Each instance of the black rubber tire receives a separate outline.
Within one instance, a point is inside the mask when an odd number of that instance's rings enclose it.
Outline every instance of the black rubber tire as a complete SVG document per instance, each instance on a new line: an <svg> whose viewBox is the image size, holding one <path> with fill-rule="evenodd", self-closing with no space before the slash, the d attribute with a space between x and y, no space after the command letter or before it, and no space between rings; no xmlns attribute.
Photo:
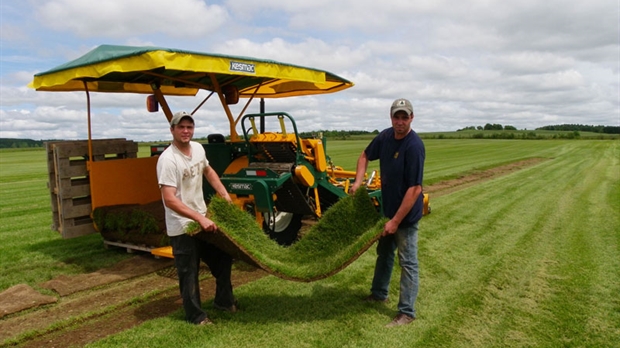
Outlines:
<svg viewBox="0 0 620 348"><path fill-rule="evenodd" d="M292 244L297 240L299 232L301 228L303 215L299 214L285 213L286 214L292 214L291 219L289 223L285 226L279 226L278 230L274 230L272 225L271 228L267 221L263 222L263 228L270 238L274 240L281 245L288 246Z"/></svg>

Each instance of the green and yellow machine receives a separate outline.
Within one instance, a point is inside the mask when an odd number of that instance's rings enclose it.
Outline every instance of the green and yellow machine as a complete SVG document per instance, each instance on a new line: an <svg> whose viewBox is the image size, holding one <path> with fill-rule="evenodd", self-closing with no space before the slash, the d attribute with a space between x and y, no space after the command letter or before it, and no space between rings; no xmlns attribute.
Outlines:
<svg viewBox="0 0 620 348"><path fill-rule="evenodd" d="M237 206L255 216L257 221L272 238L285 245L295 242L304 217L319 218L333 204L348 194L348 189L355 177L355 171L347 171L333 164L327 152L325 139L321 137L302 138L293 117L285 112L264 112L264 99L333 93L352 87L352 82L326 71L268 60L188 51L156 47L103 46L94 49L82 57L35 76L30 86L38 91L83 91L87 95L89 152L87 161L93 210L101 206L132 204L146 204L160 199L155 176L155 157L96 162L92 155L90 92L119 93L141 93L147 95L147 109L152 112L162 111L169 121L173 114L166 100L166 96L195 96L199 90L207 91L208 95L198 103L192 114L213 97L220 103L229 123L229 135L209 134L204 146L211 165L218 173ZM377 209L381 209L380 176L374 173L366 177L365 183ZM254 100L260 100L260 113L245 113ZM246 100L239 114L233 115L230 106ZM169 250L158 249L151 252L171 258ZM153 146L152 151L154 155L162 151L165 146ZM213 189L205 185L205 198L209 199Z"/></svg>

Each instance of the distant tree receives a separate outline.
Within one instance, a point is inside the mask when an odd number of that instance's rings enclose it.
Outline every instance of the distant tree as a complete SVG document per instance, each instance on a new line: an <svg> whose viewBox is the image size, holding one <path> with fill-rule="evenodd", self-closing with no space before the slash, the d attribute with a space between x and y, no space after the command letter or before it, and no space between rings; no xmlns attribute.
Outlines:
<svg viewBox="0 0 620 348"><path fill-rule="evenodd" d="M378 134L379 132L378 130L374 130L372 133L364 130L315 130L317 131L303 132L299 132L299 136L302 138L317 138L321 135L327 138L331 138L346 139L353 135L359 135Z"/></svg>
<svg viewBox="0 0 620 348"><path fill-rule="evenodd" d="M515 127L511 125L506 125L504 128L504 130L517 130L516 127Z"/></svg>
<svg viewBox="0 0 620 348"><path fill-rule="evenodd" d="M484 130L503 130L503 126L500 124L492 124L488 123L484 126Z"/></svg>
<svg viewBox="0 0 620 348"><path fill-rule="evenodd" d="M570 132L578 131L593 132L597 133L616 134L620 134L620 126L606 126L600 125L596 126L592 125L572 124L563 124L559 125L550 125L538 128L537 130L565 131L572 131Z"/></svg>

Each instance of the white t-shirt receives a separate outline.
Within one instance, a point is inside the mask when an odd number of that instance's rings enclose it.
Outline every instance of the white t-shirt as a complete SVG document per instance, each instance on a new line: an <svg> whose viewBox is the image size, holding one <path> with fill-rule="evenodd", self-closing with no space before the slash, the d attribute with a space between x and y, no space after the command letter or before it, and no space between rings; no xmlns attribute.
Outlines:
<svg viewBox="0 0 620 348"><path fill-rule="evenodd" d="M157 174L159 186L171 186L176 188L176 197L189 207L203 215L208 211L204 199L202 188L204 170L208 165L208 161L203 146L196 142L191 141L191 156L186 156L177 148L171 144L160 156L157 163ZM164 204L167 233L170 236L177 236L183 234L186 225L192 221L192 220L182 216L175 212Z"/></svg>

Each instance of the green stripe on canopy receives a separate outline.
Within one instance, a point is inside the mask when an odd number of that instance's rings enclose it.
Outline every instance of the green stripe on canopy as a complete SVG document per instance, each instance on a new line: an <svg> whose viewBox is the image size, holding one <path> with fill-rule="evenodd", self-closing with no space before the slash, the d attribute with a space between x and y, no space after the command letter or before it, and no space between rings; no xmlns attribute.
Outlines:
<svg viewBox="0 0 620 348"><path fill-rule="evenodd" d="M252 97L272 98L336 92L354 86L350 81L326 71L269 60L247 57L216 54L148 46L143 47L103 45L74 60L35 75L29 86L39 91L85 91L84 82L89 91L125 93L152 93L152 86L157 85L165 95L195 95L199 89L215 90L212 79L213 75L220 86L236 86L242 97Z"/></svg>

